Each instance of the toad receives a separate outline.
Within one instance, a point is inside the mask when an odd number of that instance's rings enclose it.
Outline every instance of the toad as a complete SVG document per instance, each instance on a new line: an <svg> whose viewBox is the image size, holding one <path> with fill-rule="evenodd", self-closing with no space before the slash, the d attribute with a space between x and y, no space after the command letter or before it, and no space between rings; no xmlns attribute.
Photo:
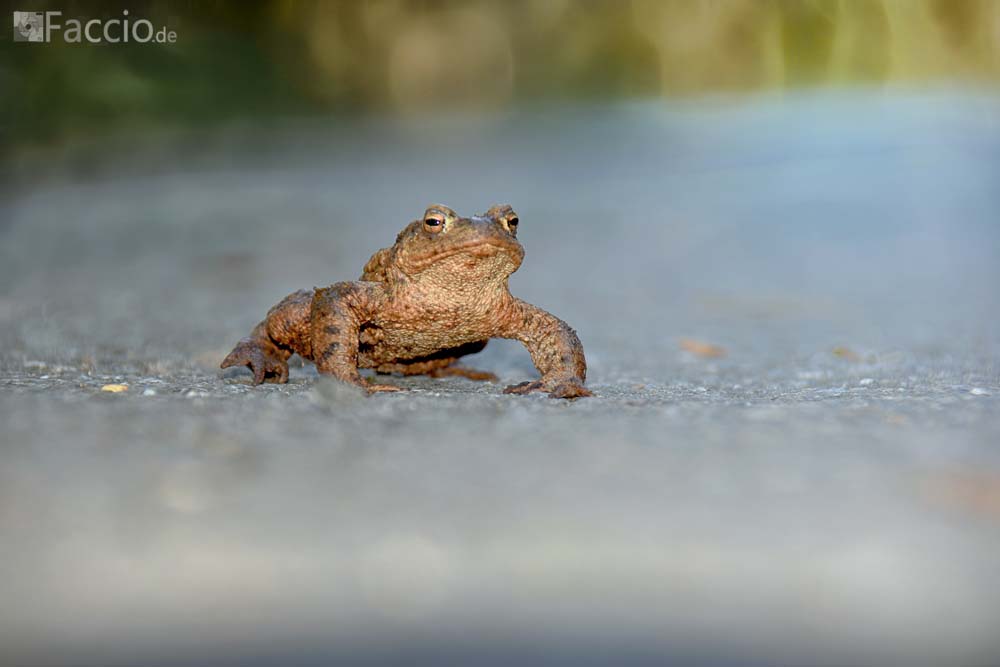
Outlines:
<svg viewBox="0 0 1000 667"><path fill-rule="evenodd" d="M459 376L477 380L496 380L494 375L456 365L458 358L482 350L491 338L517 339L527 348L541 378L507 387L503 392L518 394L541 391L558 398L574 398L592 395L585 387L586 363L580 339L568 324L544 310L510 295L507 278L520 267L525 251L517 239L519 217L509 205L495 206L482 215L462 217L446 206L432 205L398 234L394 246L378 250L366 263L359 281L336 283L328 287L294 292L272 308L246 339L241 339L220 367L247 366L253 372L253 383L288 381L288 359L294 352L315 364L319 372L374 392L401 390L400 386L365 381L358 369L372 369L379 374Z"/></svg>

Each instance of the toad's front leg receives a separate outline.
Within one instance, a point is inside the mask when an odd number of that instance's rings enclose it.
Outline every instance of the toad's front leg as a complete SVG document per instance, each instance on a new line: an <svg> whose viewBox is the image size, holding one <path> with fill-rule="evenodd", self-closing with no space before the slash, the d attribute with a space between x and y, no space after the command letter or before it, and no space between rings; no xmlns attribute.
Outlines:
<svg viewBox="0 0 1000 667"><path fill-rule="evenodd" d="M326 288L316 290L311 309L311 346L313 359L319 372L363 388L368 392L387 391L401 391L399 386L367 383L358 371L358 353L360 328L374 313L378 301L377 293L381 286L373 283L357 282L341 282Z"/></svg>
<svg viewBox="0 0 1000 667"><path fill-rule="evenodd" d="M507 387L503 392L520 394L535 391L547 391L550 396L558 398L575 398L593 395L584 385L586 374L586 362L582 345L574 330L566 323L546 311L518 299L514 299L513 308L507 313L501 326L501 337L517 339L523 343L531 355L534 364L541 374L541 379Z"/></svg>
<svg viewBox="0 0 1000 667"><path fill-rule="evenodd" d="M310 334L309 319L313 290L300 290L288 296L270 310L265 319L256 326L248 337L241 340L220 365L223 369L235 366L248 366L253 374L253 384L257 385L266 382L286 383L288 379L288 358L295 352L306 358L310 358L309 341Z"/></svg>

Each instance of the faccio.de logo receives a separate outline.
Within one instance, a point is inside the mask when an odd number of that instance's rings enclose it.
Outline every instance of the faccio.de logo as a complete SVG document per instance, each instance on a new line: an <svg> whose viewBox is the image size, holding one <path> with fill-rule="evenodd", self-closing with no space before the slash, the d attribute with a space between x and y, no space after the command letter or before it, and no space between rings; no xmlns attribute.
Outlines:
<svg viewBox="0 0 1000 667"><path fill-rule="evenodd" d="M83 20L72 18L62 20L62 11L31 12L13 11L13 42L34 42L49 43L61 35L65 43L126 43L130 42L143 43L177 43L177 33L163 26L158 29L148 19L131 19L128 10L123 10L121 18Z"/></svg>

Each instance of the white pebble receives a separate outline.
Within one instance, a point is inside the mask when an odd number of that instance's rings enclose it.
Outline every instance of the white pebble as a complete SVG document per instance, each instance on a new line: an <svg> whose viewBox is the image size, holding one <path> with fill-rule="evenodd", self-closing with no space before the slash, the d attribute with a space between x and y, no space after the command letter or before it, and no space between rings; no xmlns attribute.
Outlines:
<svg viewBox="0 0 1000 667"><path fill-rule="evenodd" d="M874 379L872 378L864 378L860 380L858 384L861 386L868 386L874 383Z"/></svg>
<svg viewBox="0 0 1000 667"><path fill-rule="evenodd" d="M978 396L991 396L990 392L984 389L976 387L969 390L970 394Z"/></svg>
<svg viewBox="0 0 1000 667"><path fill-rule="evenodd" d="M142 393L143 396L153 396L157 395L157 393L155 389L150 388L146 388Z"/></svg>

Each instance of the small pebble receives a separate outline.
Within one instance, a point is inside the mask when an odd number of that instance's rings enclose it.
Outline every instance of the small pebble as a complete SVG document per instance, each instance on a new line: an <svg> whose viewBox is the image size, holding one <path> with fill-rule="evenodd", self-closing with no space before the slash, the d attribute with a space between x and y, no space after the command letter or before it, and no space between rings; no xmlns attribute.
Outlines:
<svg viewBox="0 0 1000 667"><path fill-rule="evenodd" d="M142 396L153 396L157 395L157 393L155 389L150 388L146 388L142 393Z"/></svg>
<svg viewBox="0 0 1000 667"><path fill-rule="evenodd" d="M978 396L991 396L990 392L984 389L976 387L969 390L970 394Z"/></svg>
<svg viewBox="0 0 1000 667"><path fill-rule="evenodd" d="M861 386L868 386L874 383L874 379L872 378L864 378L860 380L858 384Z"/></svg>
<svg viewBox="0 0 1000 667"><path fill-rule="evenodd" d="M101 392L120 393L128 391L128 385L124 384L106 384L101 387Z"/></svg>

